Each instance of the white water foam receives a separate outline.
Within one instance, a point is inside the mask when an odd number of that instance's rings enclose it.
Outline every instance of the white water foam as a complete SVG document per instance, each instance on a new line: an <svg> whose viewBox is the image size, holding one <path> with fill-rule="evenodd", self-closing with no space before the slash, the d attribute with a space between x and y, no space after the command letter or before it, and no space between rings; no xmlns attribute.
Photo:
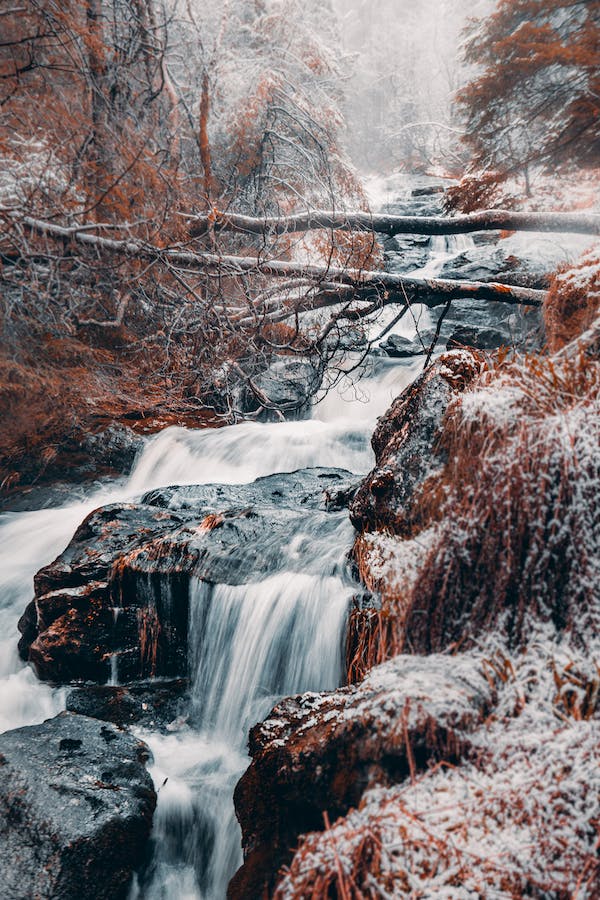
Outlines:
<svg viewBox="0 0 600 900"><path fill-rule="evenodd" d="M321 523L307 511L303 532L290 536L289 550L302 558L249 584L238 586L196 584L191 601L190 637L194 719L167 735L145 734L155 757L152 772L160 796L154 824L155 853L151 866L131 894L151 900L221 900L225 896L226 883L240 861L239 831L233 815L232 789L248 761L245 750L248 726L264 717L278 697L302 691L331 689L340 684L346 612L353 587L344 566L353 537L346 513L330 514L334 530L321 531ZM80 522L97 506L132 499L151 489L171 484L243 483L268 474L313 466L336 466L363 475L373 463L370 441L376 420L417 373L421 364L402 366L381 359L357 386L348 380L316 406L312 420L272 424L244 423L215 430L167 429L147 441L130 476L108 487L91 488L75 502L49 509L0 515L0 731L42 721L64 708L65 692L39 683L31 670L17 658L17 621L33 595L33 575L62 551Z"/></svg>

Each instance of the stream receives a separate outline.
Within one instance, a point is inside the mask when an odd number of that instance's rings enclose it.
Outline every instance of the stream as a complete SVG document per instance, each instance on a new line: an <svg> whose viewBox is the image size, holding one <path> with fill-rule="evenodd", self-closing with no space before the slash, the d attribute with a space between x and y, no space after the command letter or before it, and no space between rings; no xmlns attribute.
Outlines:
<svg viewBox="0 0 600 900"><path fill-rule="evenodd" d="M189 629L189 672L191 688L190 720L174 724L171 733L138 731L154 753L151 771L159 797L152 834L153 856L132 887L131 897L152 900L223 900L230 877L241 863L240 836L231 801L235 784L249 763L246 751L248 728L264 717L281 695L337 688L342 681L344 636L349 603L356 589L347 567L347 555L354 537L346 510L325 516L318 510L307 510L305 519L290 531L288 548L274 571L265 571L258 580L242 585L195 583L192 589ZM66 691L41 684L17 656L17 621L32 597L32 576L64 549L78 524L97 506L140 497L143 493L163 485L249 483L260 476L318 466L346 469L360 477L373 466L370 442L377 418L422 369L422 358L407 362L374 355L359 385L342 385L315 406L311 420L272 424L244 423L215 430L194 431L171 426L147 441L129 476L107 485L74 488L69 503L57 507L0 515L0 731L42 721L64 708ZM435 238L427 247L423 263L412 270L416 276L430 277L474 244L471 237ZM409 340L415 337L415 322L431 327L431 313L423 307L416 307L393 330ZM377 332L385 327L386 317L377 323ZM384 314L390 322L397 311Z"/></svg>
<svg viewBox="0 0 600 900"><path fill-rule="evenodd" d="M248 764L246 746L248 729L266 715L280 696L311 690L333 689L341 684L345 625L349 602L356 589L347 570L346 558L354 536L346 511L330 514L309 510L301 527L289 536L288 565L256 582L239 586L196 584L192 592L189 644L193 727L186 723L169 734L139 732L153 750L154 763L151 769L159 799L153 827L154 857L132 892L132 897L165 898L224 898L228 881L241 862L240 836L233 809L233 788ZM147 442L128 479L89 492L60 508L5 514L0 518L2 667L0 689L0 725L3 730L41 721L64 709L65 689L52 689L37 680L31 669L18 660L16 621L31 598L33 574L65 548L79 522L95 507L134 498L164 484L243 483L265 475L316 466L344 468L360 476L372 466L370 439L377 417L412 379L422 363L404 367L381 358L373 374L362 382L358 396L351 388L324 399L309 421L261 424L247 423L202 432L170 427Z"/></svg>

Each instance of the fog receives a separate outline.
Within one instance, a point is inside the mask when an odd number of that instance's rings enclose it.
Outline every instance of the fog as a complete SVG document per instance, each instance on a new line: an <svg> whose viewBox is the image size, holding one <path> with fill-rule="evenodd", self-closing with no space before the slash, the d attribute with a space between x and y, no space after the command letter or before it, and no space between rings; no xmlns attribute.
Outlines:
<svg viewBox="0 0 600 900"><path fill-rule="evenodd" d="M338 19L346 74L344 110L348 128L347 145L355 163L360 169L385 171L403 165L425 170L461 168L459 137L461 124L453 101L457 90L465 80L468 72L461 59L465 28L470 18L486 14L494 7L494 0L333 0Z"/></svg>

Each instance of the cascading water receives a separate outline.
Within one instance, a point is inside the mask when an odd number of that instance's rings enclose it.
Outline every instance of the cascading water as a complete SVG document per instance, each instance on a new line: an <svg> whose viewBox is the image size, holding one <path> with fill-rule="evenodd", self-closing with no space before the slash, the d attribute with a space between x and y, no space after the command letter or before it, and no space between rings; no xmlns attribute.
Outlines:
<svg viewBox="0 0 600 900"><path fill-rule="evenodd" d="M154 852L150 864L134 886L132 894L151 900L192 900L196 898L223 900L227 883L240 861L240 834L233 814L232 789L248 762L245 750L248 728L263 717L281 695L334 688L340 683L345 618L353 587L344 563L353 538L346 512L335 513L307 510L301 525L296 524L277 568L261 573L260 579L241 585L195 583L191 595L189 640L192 707L188 722L174 724L171 734L144 733L154 755L153 776L160 796L153 830ZM132 499L154 488L170 484L243 483L264 475L314 466L335 467L362 474L372 466L370 441L376 418L417 374L423 362L408 366L379 358L358 387L344 386L316 405L311 421L270 424L247 423L204 432L170 427L147 442L130 477L108 487L93 487L76 495L71 503L57 508L0 515L0 731L43 720L64 708L64 691L43 686L18 658L16 622L32 596L32 575L62 551L83 518L100 505ZM400 333L415 336L414 322L402 321ZM118 661L115 657L112 679L118 680Z"/></svg>
<svg viewBox="0 0 600 900"><path fill-rule="evenodd" d="M354 589L345 570L345 555L353 534L345 514L327 515L327 528L322 513L307 517L306 524L290 537L289 560L283 561L284 568L258 582L236 586L196 583L191 598L190 645L191 649L192 709L190 723L169 737L142 734L152 747L157 764L154 775L156 784L161 785L154 829L155 851L152 865L139 886L140 895L149 900L165 900L169 897L224 898L229 879L241 862L240 835L234 815L232 799L235 784L249 763L245 750L249 728L264 717L280 695L335 688L341 683L343 643L347 608Z"/></svg>
<svg viewBox="0 0 600 900"><path fill-rule="evenodd" d="M430 239L429 252L429 257L425 265L412 271L409 277L420 278L434 278L439 274L445 263L451 261L475 246L471 235L435 235Z"/></svg>
<svg viewBox="0 0 600 900"><path fill-rule="evenodd" d="M225 896L228 881L241 862L240 837L232 802L234 786L249 762L245 749L249 727L262 719L280 696L311 690L333 689L340 684L343 668L343 646L348 606L356 587L348 575L346 558L354 534L346 512L334 513L307 509L301 523L291 530L277 567L258 581L240 585L196 583L191 595L189 636L192 707L190 721L169 736L143 733L155 756L154 780L160 791L154 827L154 851L152 863L133 889L132 896L158 900L176 897L218 899ZM317 420L268 426L236 426L234 430L194 436L194 443L219 443L221 456L234 474L250 461L236 458L243 446L255 462L253 476L270 469L289 470L301 465L339 464L354 471L364 471L371 463L367 442L374 424L373 413L385 410L393 396L414 377L413 369L384 365L354 399L335 392L316 408ZM372 408L367 402L369 383L375 395ZM229 442L235 437L237 452Z"/></svg>
<svg viewBox="0 0 600 900"><path fill-rule="evenodd" d="M263 717L281 695L333 688L340 683L346 611L353 588L345 568L345 558L353 538L346 512L326 514L308 510L302 528L290 534L288 548L278 571L265 572L263 580L239 586L197 584L192 598L190 632L193 709L190 721L169 735L144 734L156 757L153 772L160 798L154 824L155 855L139 889L145 898L224 898L227 883L240 861L240 834L233 814L232 789L248 762L245 750L248 728ZM345 468L360 475L372 466L370 439L376 418L414 377L417 369L381 360L359 387L333 393L316 406L313 420L272 424L249 423L212 430L167 429L148 441L130 477L109 487L91 488L66 507L0 515L0 627L3 641L0 686L0 730L4 730L43 720L64 708L65 692L44 686L18 658L16 622L32 596L32 579L35 572L61 552L84 517L97 506L131 499L164 484L242 483L263 475L314 466ZM114 680L119 676L115 659Z"/></svg>

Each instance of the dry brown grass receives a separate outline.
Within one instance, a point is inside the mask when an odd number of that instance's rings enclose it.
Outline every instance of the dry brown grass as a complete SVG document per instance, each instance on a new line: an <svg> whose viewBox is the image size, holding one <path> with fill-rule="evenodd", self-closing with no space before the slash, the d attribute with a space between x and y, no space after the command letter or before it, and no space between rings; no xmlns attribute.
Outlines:
<svg viewBox="0 0 600 900"><path fill-rule="evenodd" d="M179 383L165 369L165 360L158 354L136 353L135 342L128 344L105 335L101 341L94 336L93 344L72 336L45 334L39 335L32 331L27 349L22 341L11 349L7 346L0 351L0 495L20 486L64 477L66 473L91 462L81 445L86 435L101 431L112 423L123 423L140 433L151 432L171 424L182 424L198 427L214 423L214 418L196 402L188 402L184 379ZM179 359L173 358L170 363L176 370L179 366Z"/></svg>
<svg viewBox="0 0 600 900"><path fill-rule="evenodd" d="M535 620L550 621L560 632L568 628L581 638L596 616L595 556L600 512L598 505L600 401L600 365L582 354L559 365L545 358L532 358L521 364L511 364L484 377L484 393L462 397L449 411L443 436L449 459L442 477L451 487L439 536L414 587L414 601L407 627L407 645L424 650L440 649L455 641L468 641L501 624L510 643L525 642L529 625ZM495 386L504 395L504 409L493 394Z"/></svg>
<svg viewBox="0 0 600 900"><path fill-rule="evenodd" d="M579 261L576 266L568 265L563 266L553 279L544 304L544 321L549 348L554 351L559 349L591 325L600 310L600 251L591 248Z"/></svg>
<svg viewBox="0 0 600 900"><path fill-rule="evenodd" d="M406 896L417 898L450 897L554 898L560 900L593 900L600 885L600 839L597 696L598 668L586 656L549 643L534 643L524 652L510 656L500 648L489 657L490 676L498 693L495 706L474 737L473 751L458 765L447 758L396 785L367 789L359 804L321 832L302 836L290 866L281 871L275 894L277 900L314 900L324 897L344 897L356 900Z"/></svg>
<svg viewBox="0 0 600 900"><path fill-rule="evenodd" d="M584 647L586 630L599 626L597 574L600 527L600 363L583 352L558 361L544 355L515 361L501 360L484 371L474 385L452 403L446 415L441 440L448 459L440 473L428 481L419 500L422 525L436 524L435 537L414 579L395 581L389 568L382 579L365 534L356 541L355 555L363 582L381 598L380 607L352 612L348 648L348 680L357 681L370 667L404 651L429 652L470 645L491 630L501 627L510 646L524 643L534 622L548 622L560 633L567 631ZM399 548L405 553L410 544L397 538Z"/></svg>
<svg viewBox="0 0 600 900"><path fill-rule="evenodd" d="M351 610L347 631L346 654L347 668L346 677L348 684L359 683L371 668L400 653L403 647L403 637L411 595L410 586L375 572L373 564L375 551L367 535L360 535L354 545L353 554L361 581L378 599L378 605L358 607Z"/></svg>

